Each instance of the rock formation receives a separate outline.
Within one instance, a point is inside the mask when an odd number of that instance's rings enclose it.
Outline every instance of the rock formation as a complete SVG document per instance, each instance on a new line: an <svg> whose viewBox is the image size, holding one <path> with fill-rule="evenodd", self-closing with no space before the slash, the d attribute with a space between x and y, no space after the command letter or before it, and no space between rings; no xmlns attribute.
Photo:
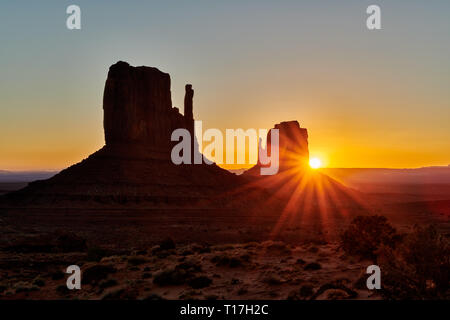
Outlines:
<svg viewBox="0 0 450 320"><path fill-rule="evenodd" d="M279 129L279 169L277 174L265 176L261 174L261 167L269 167L259 161L256 165L243 173L242 176L252 180L254 184L266 190L277 198L282 200L285 213L292 214L307 210L316 210L312 208L319 208L323 212L327 210L333 211L338 206L350 206L359 208L359 204L354 200L360 196L337 181L320 172L310 170L309 163L308 136L307 129L300 127L298 121L286 121L275 125L273 129ZM272 147L272 138L270 130L267 137L267 151L270 155Z"/></svg>
<svg viewBox="0 0 450 320"><path fill-rule="evenodd" d="M166 150L171 147L170 141L171 133L178 128L193 128L193 91L191 85L186 85L185 108L185 116L179 113L178 108L172 107L169 74L162 72L155 68L147 67L131 67L127 62L119 62L110 67L105 86L103 103L104 115L104 125L105 141L107 146L122 144L144 145L153 149Z"/></svg>
<svg viewBox="0 0 450 320"><path fill-rule="evenodd" d="M298 121L286 121L275 125L273 129L277 129L279 133L279 172L280 172L294 168L306 170L309 168L308 132L306 128L301 128ZM260 173L260 168L269 166L261 163L260 159L258 159L258 164L247 171L246 171L244 175L254 175L258 176ZM266 148L269 155L271 153L272 145L271 131L269 131L267 137L267 144ZM258 148L262 148L260 143Z"/></svg>
<svg viewBox="0 0 450 320"><path fill-rule="evenodd" d="M309 163L308 137L307 128L301 128L298 121L286 121L275 125L274 128L279 130L279 152L280 170L294 166L300 166L308 169ZM271 145L271 136L269 131L267 140L269 145Z"/></svg>
<svg viewBox="0 0 450 320"><path fill-rule="evenodd" d="M172 131L178 128L186 128L193 134L194 127L193 110L193 90L190 84L186 85L186 92L184 102L184 116L179 112L178 108L171 106L170 75L150 67L134 67L125 62L118 62L110 67L105 86L103 99L105 146L81 162L66 169L49 179L30 183L28 187L8 195L8 199L16 199L23 204L72 206L111 205L119 203L154 207L225 206L231 203L227 194L241 185L245 180L213 164L179 165L173 164L170 157L171 148L175 142L171 142Z"/></svg>
<svg viewBox="0 0 450 320"><path fill-rule="evenodd" d="M193 98L194 92L191 85L186 85L184 104L184 115L179 112L178 108L172 106L169 75L155 68L145 67L134 67L124 62L119 62L110 67L105 86L103 103L104 119L105 146L82 161L62 171L49 179L30 183L26 188L6 195L6 202L14 206L51 207L70 208L115 207L119 206L163 209L180 208L207 209L231 209L234 214L264 213L277 214L292 192L288 191L269 203L265 201L272 193L279 193L276 185L282 185L285 189L296 190L299 171L304 173L308 162L308 135L306 129L300 127L297 121L283 122L274 126L279 129L280 151L280 171L276 176L268 176L269 184L258 179L261 164L257 165L241 176L237 176L213 164L187 164L175 165L170 158L172 145L171 134L176 128L186 128L192 133L194 129L193 108ZM322 174L321 179L334 189L344 191L343 187ZM306 183L306 190L318 189L314 179ZM268 145L270 150L271 138L269 134ZM193 151L198 152L194 141Z"/></svg>

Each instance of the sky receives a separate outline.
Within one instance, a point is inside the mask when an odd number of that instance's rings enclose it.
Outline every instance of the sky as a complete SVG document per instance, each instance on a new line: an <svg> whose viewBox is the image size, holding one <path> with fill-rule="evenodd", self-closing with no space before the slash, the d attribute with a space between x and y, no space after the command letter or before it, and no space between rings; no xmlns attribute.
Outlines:
<svg viewBox="0 0 450 320"><path fill-rule="evenodd" d="M345 1L254 0L136 1L45 1L4 0L0 6L0 170L34 170L61 169L80 161L104 145L102 118L102 94L109 66L122 59L134 65L154 66L171 75L173 104L182 110L185 83L192 83L194 90L194 117L202 121L204 128L217 128L225 132L226 128L269 128L282 121L297 120L308 129L311 156L320 158L326 167L382 167L403 168L450 164L450 4L449 0ZM369 31L366 27L366 7L372 4L380 5L382 30ZM75 3L81 7L81 30L67 30L66 25L66 7Z"/></svg>

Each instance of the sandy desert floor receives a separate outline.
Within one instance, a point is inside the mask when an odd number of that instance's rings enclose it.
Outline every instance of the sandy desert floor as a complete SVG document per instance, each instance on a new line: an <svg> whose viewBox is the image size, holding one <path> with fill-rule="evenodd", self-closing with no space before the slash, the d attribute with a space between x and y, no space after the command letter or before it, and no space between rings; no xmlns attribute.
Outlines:
<svg viewBox="0 0 450 320"><path fill-rule="evenodd" d="M319 214L285 224L278 228L279 217L234 217L227 212L215 212L215 217L206 212L173 211L164 213L142 210L133 211L117 210L113 212L97 210L82 213L74 209L46 210L17 209L13 211L3 210L0 216L0 299L381 299L380 295L365 288L366 276L364 270L374 262L346 255L339 245L339 236L356 214L364 214L357 211L347 215L328 216L325 220ZM408 232L414 224L435 224L442 234L450 235L450 200L437 202L392 204L379 207L374 213L384 213L399 232ZM65 269L72 264L80 266L82 273L82 290L67 290Z"/></svg>
<svg viewBox="0 0 450 320"><path fill-rule="evenodd" d="M1 271L0 297L4 299L180 299L376 299L380 298L376 293L365 289L365 269L371 261L362 261L346 256L335 243L318 244L310 243L298 246L272 241L210 246L202 244L194 244L178 246L167 245L167 241L146 250L127 252L102 252L98 262L93 261L92 255L80 252L64 253L1 253ZM83 272L82 290L69 291L65 284L67 275L62 272L69 264L78 264Z"/></svg>

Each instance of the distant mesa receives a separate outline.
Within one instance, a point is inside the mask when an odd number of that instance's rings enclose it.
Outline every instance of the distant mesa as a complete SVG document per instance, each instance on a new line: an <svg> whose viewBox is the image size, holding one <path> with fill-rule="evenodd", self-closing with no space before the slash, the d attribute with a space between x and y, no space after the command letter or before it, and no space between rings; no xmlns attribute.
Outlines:
<svg viewBox="0 0 450 320"><path fill-rule="evenodd" d="M309 166L308 132L306 128L301 128L297 120L293 121L286 121L275 125L273 129L277 129L279 133L279 161L278 166L280 172L294 168L296 169L307 170ZM260 176L260 167L269 167L269 164L265 164L261 163L261 159L258 158L258 164L245 172L244 175ZM272 142L271 131L269 131L267 137L267 144L265 148L268 154L270 154L272 149ZM259 148L264 150L260 140Z"/></svg>
<svg viewBox="0 0 450 320"><path fill-rule="evenodd" d="M279 130L280 140L279 138L280 166L281 170L294 166L300 166L304 168L307 168L309 164L308 133L306 128L301 128L298 121L286 121L275 125L274 128ZM268 140L269 146L271 142L270 132L269 131Z"/></svg>
<svg viewBox="0 0 450 320"><path fill-rule="evenodd" d="M359 193L346 187L337 181L320 172L314 172L310 170L309 161L308 132L306 128L302 128L298 121L286 121L275 125L274 129L279 129L279 170L277 174L264 176L260 174L260 168L270 166L267 164L262 164L259 158L257 165L244 172L242 176L254 179L254 184L270 192L269 193L278 197L284 202L284 211L290 213L312 210L318 213L323 214L329 210L333 211L336 207L343 206L348 206L360 209L360 204L355 200L359 198ZM266 151L270 154L272 150L272 142L271 131L268 132Z"/></svg>

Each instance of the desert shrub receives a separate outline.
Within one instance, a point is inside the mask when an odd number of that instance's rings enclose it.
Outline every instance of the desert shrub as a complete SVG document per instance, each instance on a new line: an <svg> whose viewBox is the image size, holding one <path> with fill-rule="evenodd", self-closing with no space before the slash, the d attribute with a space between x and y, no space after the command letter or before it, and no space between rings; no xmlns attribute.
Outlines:
<svg viewBox="0 0 450 320"><path fill-rule="evenodd" d="M310 247L308 251L312 253L316 253L319 252L319 248L315 246L311 246L313 247Z"/></svg>
<svg viewBox="0 0 450 320"><path fill-rule="evenodd" d="M128 264L132 266L137 266L145 263L148 262L148 259L144 257L140 256L133 256L128 258Z"/></svg>
<svg viewBox="0 0 450 320"><path fill-rule="evenodd" d="M305 265L304 270L311 271L320 270L322 268L320 264L315 262L312 262Z"/></svg>
<svg viewBox="0 0 450 320"><path fill-rule="evenodd" d="M367 290L367 280L368 276L366 272L366 268L363 268L360 273L355 282L354 280L353 287L356 289L363 290Z"/></svg>
<svg viewBox="0 0 450 320"><path fill-rule="evenodd" d="M192 255L194 253L190 250L185 250L180 254L184 256Z"/></svg>
<svg viewBox="0 0 450 320"><path fill-rule="evenodd" d="M182 269L169 269L160 272L156 274L153 280L153 283L160 286L181 285L185 283L188 279L189 278L189 274L186 270Z"/></svg>
<svg viewBox="0 0 450 320"><path fill-rule="evenodd" d="M345 252L351 255L356 255L363 258L372 259L376 258L375 252L381 245L393 247L399 239L399 237L396 233L395 229L389 224L386 217L375 215L373 216L358 216L354 218L347 230L341 234L341 245Z"/></svg>
<svg viewBox="0 0 450 320"><path fill-rule="evenodd" d="M313 286L309 285L304 285L300 288L299 293L301 297L306 297L311 296L314 292L314 290Z"/></svg>
<svg viewBox="0 0 450 320"><path fill-rule="evenodd" d="M305 284L307 285L303 285L300 289L294 290L290 292L287 298L289 300L304 300L313 295L314 293L314 287L311 285Z"/></svg>
<svg viewBox="0 0 450 320"><path fill-rule="evenodd" d="M49 275L52 280L60 280L65 278L66 274L61 271L58 270L58 271L51 272Z"/></svg>
<svg viewBox="0 0 450 320"><path fill-rule="evenodd" d="M217 255L212 258L211 261L212 262L216 264L216 266L223 266L227 267L234 268L242 266L243 263L241 259L237 257L231 257L225 254L226 255Z"/></svg>
<svg viewBox="0 0 450 320"><path fill-rule="evenodd" d="M212 283L212 281L209 277L205 276L198 276L188 281L188 285L195 289L199 289L207 287Z"/></svg>
<svg viewBox="0 0 450 320"><path fill-rule="evenodd" d="M161 259L165 258L175 253L176 246L174 241L170 238L166 238L159 243L159 245L152 249L151 253Z"/></svg>
<svg viewBox="0 0 450 320"><path fill-rule="evenodd" d="M167 238L163 240L162 240L159 245L162 250L168 250L175 249L176 247L175 243L172 238Z"/></svg>
<svg viewBox="0 0 450 320"><path fill-rule="evenodd" d="M234 248L234 246L230 244L226 244L222 245L217 245L212 248L216 251L224 251L233 250Z"/></svg>
<svg viewBox="0 0 450 320"><path fill-rule="evenodd" d="M109 256L111 256L113 253L109 250L98 247L92 246L94 247L89 247L87 251L87 255L86 260L89 261L98 262L103 258Z"/></svg>
<svg viewBox="0 0 450 320"><path fill-rule="evenodd" d="M118 285L118 282L116 280L112 279L106 279L108 280L103 280L99 283L99 287L103 289L104 289Z"/></svg>
<svg viewBox="0 0 450 320"><path fill-rule="evenodd" d="M56 245L58 249L56 249L60 252L81 252L86 250L87 249L86 240L83 238L78 236L72 232L64 231L58 231L57 234Z"/></svg>
<svg viewBox="0 0 450 320"><path fill-rule="evenodd" d="M113 290L106 293L102 298L104 300L136 300L138 296L138 293L136 289L132 288L118 288L115 290Z"/></svg>
<svg viewBox="0 0 450 320"><path fill-rule="evenodd" d="M41 278L39 277L35 279L34 278L33 285L40 287L46 286L45 285L45 281Z"/></svg>
<svg viewBox="0 0 450 320"><path fill-rule="evenodd" d="M312 295L311 300L315 300L316 299L321 295L329 290L327 298L332 299L337 299L335 298L343 299L341 298L348 299L355 299L358 295L358 293L354 290L346 286L343 280L337 280L330 282L323 285ZM337 294L338 292L343 293L341 294Z"/></svg>
<svg viewBox="0 0 450 320"><path fill-rule="evenodd" d="M255 242L250 242L246 243L243 247L245 249L255 248L259 247L259 243Z"/></svg>
<svg viewBox="0 0 450 320"><path fill-rule="evenodd" d="M166 300L163 297L157 294L153 293L150 294L143 299L144 301L148 301L148 300L152 301L159 300Z"/></svg>
<svg viewBox="0 0 450 320"><path fill-rule="evenodd" d="M240 256L240 258L241 260L246 262L250 262L251 257L250 256L249 254L244 254Z"/></svg>
<svg viewBox="0 0 450 320"><path fill-rule="evenodd" d="M198 263L192 262L185 262L178 265L174 268L164 270L154 275L153 283L160 286L179 285L185 284L194 278L196 273L201 271L201 267Z"/></svg>
<svg viewBox="0 0 450 320"><path fill-rule="evenodd" d="M125 290L124 288L119 288L115 290L113 290L105 294L102 298L104 300L119 300L123 294L124 294Z"/></svg>
<svg viewBox="0 0 450 320"><path fill-rule="evenodd" d="M107 278L109 274L114 273L116 272L116 268L110 265L94 265L90 267L83 271L82 276L82 283L85 284L90 284L97 283L102 280Z"/></svg>
<svg viewBox="0 0 450 320"><path fill-rule="evenodd" d="M186 261L181 263L176 266L176 269L183 269L189 272L193 273L202 271L202 267L201 266L198 262L194 261Z"/></svg>
<svg viewBox="0 0 450 320"><path fill-rule="evenodd" d="M201 291L191 290L186 290L188 291L181 292L181 293L178 297L179 300L198 300L200 295L202 295L202 293Z"/></svg>
<svg viewBox="0 0 450 320"><path fill-rule="evenodd" d="M6 251L25 253L54 253L65 252L63 253L72 252L82 252L86 250L86 240L76 235L72 232L58 230L56 232L27 237L20 239L13 245L5 248Z"/></svg>
<svg viewBox="0 0 450 320"><path fill-rule="evenodd" d="M67 287L67 285L63 284L65 285L59 285L56 289L56 290L59 294L64 295L71 293L71 289L70 291Z"/></svg>
<svg viewBox="0 0 450 320"><path fill-rule="evenodd" d="M175 253L174 252L173 250L161 250L158 246L158 248L153 250L152 253L153 254L157 257L161 259L163 259Z"/></svg>
<svg viewBox="0 0 450 320"><path fill-rule="evenodd" d="M244 295L248 293L248 289L244 287L242 287L237 291L237 295L242 296L240 295Z"/></svg>
<svg viewBox="0 0 450 320"><path fill-rule="evenodd" d="M37 291L40 289L36 286L25 282L20 281L22 282L19 282L14 285L16 295L17 293L26 292Z"/></svg>
<svg viewBox="0 0 450 320"><path fill-rule="evenodd" d="M267 284L271 286L279 285L283 283L282 279L281 279L277 276L273 274L269 274L271 275L267 275L262 281Z"/></svg>
<svg viewBox="0 0 450 320"><path fill-rule="evenodd" d="M448 288L450 279L450 245L448 240L438 233L434 226L422 227L416 226L414 232L408 235L405 239L400 249L406 262L414 266L417 274L423 278L430 278L435 284L437 289L444 289Z"/></svg>
<svg viewBox="0 0 450 320"><path fill-rule="evenodd" d="M266 250L271 254L287 255L291 254L291 250L288 247L284 242L271 242L273 243L268 243Z"/></svg>
<svg viewBox="0 0 450 320"><path fill-rule="evenodd" d="M210 253L211 251L211 246L209 244L205 243L206 244L196 244L192 246L192 251L202 254L205 253Z"/></svg>
<svg viewBox="0 0 450 320"><path fill-rule="evenodd" d="M384 246L378 250L378 262L382 271L382 294L389 299L448 299L450 295L449 289L450 275L450 245L448 240L438 233L436 229L432 226L421 227L415 226L414 231L404 237L403 241L395 248Z"/></svg>

